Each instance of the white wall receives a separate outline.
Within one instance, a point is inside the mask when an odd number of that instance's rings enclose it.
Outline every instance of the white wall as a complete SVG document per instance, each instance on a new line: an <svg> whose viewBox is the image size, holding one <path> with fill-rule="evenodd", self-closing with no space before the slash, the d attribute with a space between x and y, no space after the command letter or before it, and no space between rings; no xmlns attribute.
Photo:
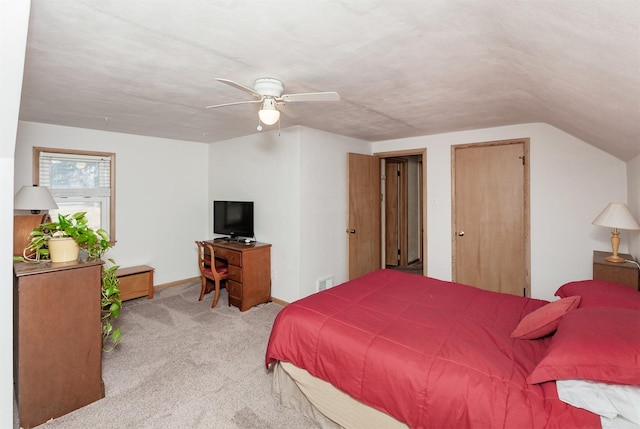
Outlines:
<svg viewBox="0 0 640 429"><path fill-rule="evenodd" d="M272 297L291 302L316 291L316 280L333 275L338 282L346 279L346 247L345 243L346 205L346 155L348 151L370 154L370 143L301 127L292 127L279 131L268 131L240 138L210 144L209 205L215 199L244 200L254 201L255 233L258 241L271 243ZM209 231L212 238L212 208L209 212Z"/></svg>
<svg viewBox="0 0 640 429"><path fill-rule="evenodd" d="M347 158L349 153L371 154L371 143L304 127L301 128L300 149L300 240L299 244L301 259L298 297L303 297L318 291L318 280L332 277L334 285L344 282L348 278L347 267Z"/></svg>
<svg viewBox="0 0 640 429"><path fill-rule="evenodd" d="M268 131L241 138L228 140L211 144L209 150L209 191L208 195L209 215L207 222L209 226L209 238L213 237L212 200L235 200L254 201L254 228L257 241L271 243L272 295L280 299L289 300L298 295L296 280L299 276L300 261L298 248L299 228L299 172L300 168L299 155L299 128L289 128L281 131L279 137L277 131Z"/></svg>
<svg viewBox="0 0 640 429"><path fill-rule="evenodd" d="M23 0L2 0L0 4L0 84L1 91L0 102L0 208L0 236L4 239L0 240L0 419L0 427L5 428L13 427L13 276L12 262L13 244L14 150L16 138L22 83L30 2Z"/></svg>
<svg viewBox="0 0 640 429"><path fill-rule="evenodd" d="M157 285L199 276L194 240L207 238L208 198L208 148L206 144L42 124L21 121L19 125L15 161L15 193L21 186L32 184L32 150L33 146L112 152L116 153L116 244L105 256L112 259L120 266L149 265L155 267L154 282Z"/></svg>
<svg viewBox="0 0 640 429"><path fill-rule="evenodd" d="M592 277L592 251L610 249L609 239L610 231L590 224L609 201L627 201L627 180L625 163L545 123L519 125L378 142L373 144L373 153L426 147L428 151L427 164L427 191L428 205L427 226L428 248L428 275L451 280L451 145L529 137L530 141L531 261L532 297L551 300L556 289L567 281ZM620 251L626 253L628 241L623 239Z"/></svg>
<svg viewBox="0 0 640 429"><path fill-rule="evenodd" d="M640 224L640 155L627 162L628 206L636 221ZM629 242L629 246L630 254L635 257L637 262L640 258L640 231L622 231L623 239L627 239Z"/></svg>

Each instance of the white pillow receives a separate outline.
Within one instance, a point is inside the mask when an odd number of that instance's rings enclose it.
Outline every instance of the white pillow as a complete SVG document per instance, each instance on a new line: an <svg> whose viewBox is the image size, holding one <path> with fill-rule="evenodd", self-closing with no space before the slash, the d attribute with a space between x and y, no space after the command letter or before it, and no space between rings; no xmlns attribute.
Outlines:
<svg viewBox="0 0 640 429"><path fill-rule="evenodd" d="M559 398L564 402L577 407L585 409L601 416L602 429L640 429L640 386L630 385L620 385L573 379L574 380L557 380L556 384Z"/></svg>

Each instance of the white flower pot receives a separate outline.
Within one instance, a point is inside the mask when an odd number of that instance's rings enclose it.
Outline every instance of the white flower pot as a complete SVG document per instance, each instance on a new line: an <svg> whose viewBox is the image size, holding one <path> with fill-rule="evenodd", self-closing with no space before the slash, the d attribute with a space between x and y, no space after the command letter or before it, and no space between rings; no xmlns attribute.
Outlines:
<svg viewBox="0 0 640 429"><path fill-rule="evenodd" d="M75 261L78 259L79 251L79 246L73 237L57 237L49 239L47 244L49 249L51 262L66 262Z"/></svg>

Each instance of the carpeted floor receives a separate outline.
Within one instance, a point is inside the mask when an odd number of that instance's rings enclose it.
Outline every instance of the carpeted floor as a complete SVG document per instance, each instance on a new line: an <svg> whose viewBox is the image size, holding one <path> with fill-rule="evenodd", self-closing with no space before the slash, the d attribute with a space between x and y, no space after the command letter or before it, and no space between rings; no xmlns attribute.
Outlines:
<svg viewBox="0 0 640 429"><path fill-rule="evenodd" d="M202 302L198 301L200 281L158 291L152 300L141 298L126 302L118 322L123 331L123 340L117 350L103 355L103 376L107 397L38 427L44 429L128 428L259 429L315 428L314 423L296 412L280 405L271 394L272 374L265 369L264 358L267 343L273 321L281 307L273 303L263 304L242 313L235 307L227 307L227 291L222 291L217 307L211 310L212 294L206 295ZM14 418L14 428L18 428L17 418Z"/></svg>
<svg viewBox="0 0 640 429"><path fill-rule="evenodd" d="M423 266L422 261L417 261L415 262L410 264L406 266L387 266L387 269L388 268L399 271L416 274L423 274Z"/></svg>

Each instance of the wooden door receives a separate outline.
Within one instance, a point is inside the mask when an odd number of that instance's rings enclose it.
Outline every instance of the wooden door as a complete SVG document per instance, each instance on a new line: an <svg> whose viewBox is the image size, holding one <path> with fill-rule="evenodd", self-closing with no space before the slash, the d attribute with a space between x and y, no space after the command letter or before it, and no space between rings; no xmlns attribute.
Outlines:
<svg viewBox="0 0 640 429"><path fill-rule="evenodd" d="M399 196L399 163L391 161L386 161L385 166L385 260L386 266L394 267L399 265L400 243L400 236L399 213L400 209Z"/></svg>
<svg viewBox="0 0 640 429"><path fill-rule="evenodd" d="M381 190L380 159L373 156L349 153L348 158L348 219L347 223L348 251L348 270L349 280L381 268Z"/></svg>
<svg viewBox="0 0 640 429"><path fill-rule="evenodd" d="M385 262L387 267L406 266L408 263L407 257L408 253L408 225L407 172L407 160L402 160L388 159L385 164L385 179L384 183L385 191L384 201L385 217Z"/></svg>
<svg viewBox="0 0 640 429"><path fill-rule="evenodd" d="M453 217L454 281L488 290L524 296L529 296L529 263L528 152L528 139L484 144L453 146Z"/></svg>

